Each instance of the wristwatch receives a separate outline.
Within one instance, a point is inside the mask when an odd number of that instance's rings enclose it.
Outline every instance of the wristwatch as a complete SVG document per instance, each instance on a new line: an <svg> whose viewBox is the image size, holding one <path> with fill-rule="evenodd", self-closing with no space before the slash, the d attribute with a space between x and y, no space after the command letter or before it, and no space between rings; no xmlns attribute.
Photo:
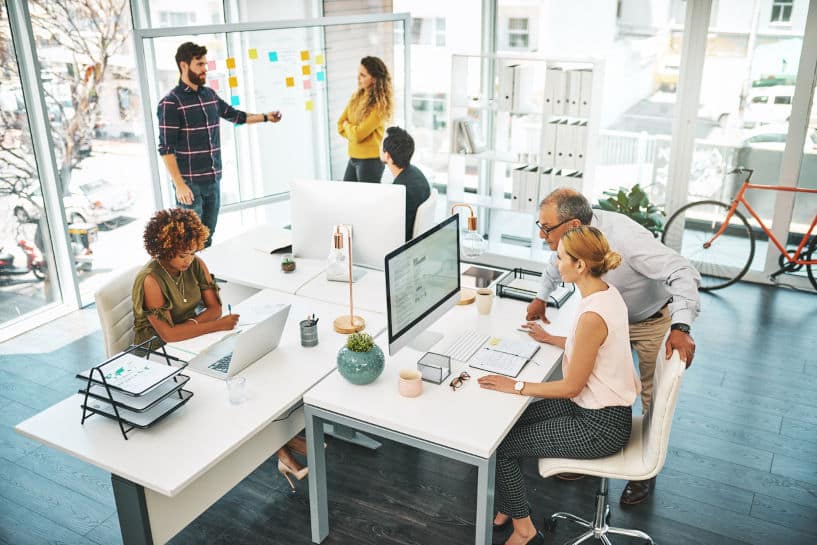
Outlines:
<svg viewBox="0 0 817 545"><path fill-rule="evenodd" d="M263 117L264 122L268 122L268 115L269 114L265 113L264 112Z"/></svg>
<svg viewBox="0 0 817 545"><path fill-rule="evenodd" d="M522 391L525 385L525 382L521 381L517 381L514 386L514 388L515 392L521 395L522 395Z"/></svg>
<svg viewBox="0 0 817 545"><path fill-rule="evenodd" d="M682 332L686 334L690 334L691 330L690 326L686 324L682 323L673 323L670 328L672 330L677 330Z"/></svg>

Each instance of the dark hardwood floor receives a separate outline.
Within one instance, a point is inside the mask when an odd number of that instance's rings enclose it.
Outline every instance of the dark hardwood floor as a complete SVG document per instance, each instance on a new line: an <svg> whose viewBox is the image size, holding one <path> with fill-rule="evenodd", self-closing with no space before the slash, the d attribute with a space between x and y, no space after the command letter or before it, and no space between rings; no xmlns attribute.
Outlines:
<svg viewBox="0 0 817 545"><path fill-rule="evenodd" d="M740 283L713 295L703 294L703 311L693 330L698 347L696 359L684 382L672 432L670 453L654 494L646 504L624 509L616 501L625 483L611 482L613 525L645 529L660 545L817 544L817 301L817 295ZM0 345L0 544L21 545L50 543L115 545L121 542L108 473L15 434L13 425L76 391L75 372L104 357L95 309L84 310ZM467 544L473 542L476 474L470 467L389 442L376 453L330 439L328 457L331 533L325 544ZM269 460L171 541L174 545L189 544L309 544L310 540L306 481L300 482L297 495L292 497L273 460ZM539 478L533 459L525 467L537 526L544 515L560 509L588 517L592 511L596 481L588 478L575 482ZM577 530L563 523L547 543L561 543ZM620 537L614 543L637 543Z"/></svg>

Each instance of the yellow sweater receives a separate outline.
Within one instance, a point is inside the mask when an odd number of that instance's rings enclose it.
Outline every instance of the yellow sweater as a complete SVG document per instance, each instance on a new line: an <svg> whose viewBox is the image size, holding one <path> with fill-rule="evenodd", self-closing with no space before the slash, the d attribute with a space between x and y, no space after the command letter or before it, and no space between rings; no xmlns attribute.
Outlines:
<svg viewBox="0 0 817 545"><path fill-rule="evenodd" d="M338 120L338 133L348 140L348 154L350 158L363 159L380 158L380 147L385 129L385 120L373 111L361 119L353 119L350 110L352 103L351 99Z"/></svg>

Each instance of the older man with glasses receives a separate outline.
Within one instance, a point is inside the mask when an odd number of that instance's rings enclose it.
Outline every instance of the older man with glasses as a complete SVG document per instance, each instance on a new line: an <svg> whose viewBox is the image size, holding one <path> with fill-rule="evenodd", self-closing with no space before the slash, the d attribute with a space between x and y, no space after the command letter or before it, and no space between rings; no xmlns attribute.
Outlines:
<svg viewBox="0 0 817 545"><path fill-rule="evenodd" d="M564 188L553 191L540 204L538 222L541 237L554 252L544 269L542 285L536 297L527 307L527 320L541 319L547 324L546 303L548 296L562 281L556 265L558 241L567 230L582 225L592 225L604 233L612 249L622 255L622 266L605 274L604 281L618 289L626 303L629 317L631 344L638 357L642 389L642 410L646 413L650 404L656 359L668 327L671 331L665 347L666 354L677 348L688 367L692 362L696 346L690 334L691 326L700 309L698 289L700 277L696 269L682 256L665 246L646 229L625 215L613 212L592 209L587 199L576 191ZM647 481L630 481L621 495L621 503L632 505L645 501L655 486L654 478ZM569 480L580 476L566 474L561 477ZM533 337L542 329L533 329Z"/></svg>

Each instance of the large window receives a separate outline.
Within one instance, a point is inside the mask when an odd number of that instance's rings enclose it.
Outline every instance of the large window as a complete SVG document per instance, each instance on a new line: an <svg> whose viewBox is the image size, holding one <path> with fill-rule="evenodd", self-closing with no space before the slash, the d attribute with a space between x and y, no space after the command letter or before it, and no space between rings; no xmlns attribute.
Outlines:
<svg viewBox="0 0 817 545"><path fill-rule="evenodd" d="M508 18L508 28L507 32L509 49L528 49L530 41L529 28L528 29L529 21L527 18L517 17Z"/></svg>
<svg viewBox="0 0 817 545"><path fill-rule="evenodd" d="M770 22L775 23L789 23L791 19L793 4L793 0L773 0L772 5Z"/></svg>

